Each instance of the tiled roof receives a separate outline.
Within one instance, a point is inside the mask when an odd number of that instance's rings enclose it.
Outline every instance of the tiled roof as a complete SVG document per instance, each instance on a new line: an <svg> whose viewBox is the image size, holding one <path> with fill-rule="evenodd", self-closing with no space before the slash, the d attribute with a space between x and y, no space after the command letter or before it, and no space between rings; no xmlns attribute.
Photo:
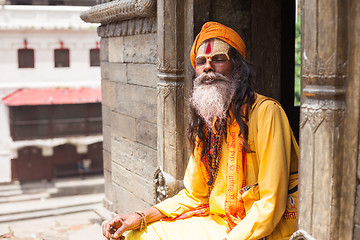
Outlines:
<svg viewBox="0 0 360 240"><path fill-rule="evenodd" d="M5 105L12 106L35 105L41 105L64 104L71 104L90 103L101 102L101 88L48 88L46 89L19 89L3 98L2 100Z"/></svg>

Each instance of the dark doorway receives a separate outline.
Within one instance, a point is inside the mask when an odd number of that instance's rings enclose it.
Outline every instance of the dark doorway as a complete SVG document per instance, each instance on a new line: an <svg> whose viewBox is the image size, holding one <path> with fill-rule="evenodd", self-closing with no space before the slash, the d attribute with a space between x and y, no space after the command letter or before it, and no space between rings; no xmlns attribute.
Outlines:
<svg viewBox="0 0 360 240"><path fill-rule="evenodd" d="M216 21L232 28L240 34L244 41L247 47L247 60L252 63L255 73L255 81L254 86L256 91L266 96L272 97L280 102L288 116L292 128L297 139L299 135L299 106L294 107L294 71L295 61L294 57L295 45L295 1L281 0L259 0L255 1L245 0L210 0L212 1L199 0L194 3L194 34L196 36L205 22L210 21Z"/></svg>
<svg viewBox="0 0 360 240"><path fill-rule="evenodd" d="M102 142L98 142L90 145L88 145L88 153L87 155L91 161L91 165L89 171L91 173L102 173L103 171L103 162L102 151L103 147Z"/></svg>
<svg viewBox="0 0 360 240"><path fill-rule="evenodd" d="M12 179L20 181L20 182L27 181L46 179L51 179L50 163L50 159L48 159L42 155L42 151L39 147L30 146L29 147L25 147L18 150L18 156L16 159L12 159L11 166L12 164Z"/></svg>
<svg viewBox="0 0 360 240"><path fill-rule="evenodd" d="M54 149L53 156L53 175L55 178L60 177L70 176L74 176L78 174L78 169L77 164L80 160L81 162L82 156L76 152L76 146L71 144L63 144L65 145L60 145L55 147Z"/></svg>
<svg viewBox="0 0 360 240"><path fill-rule="evenodd" d="M263 1L251 1L251 32L252 60L256 74L256 80L255 87L261 94L272 97L279 101L283 107L288 117L291 126L297 139L299 135L299 114L300 110L299 106L294 106L294 97L295 49L295 1L261 0Z"/></svg>

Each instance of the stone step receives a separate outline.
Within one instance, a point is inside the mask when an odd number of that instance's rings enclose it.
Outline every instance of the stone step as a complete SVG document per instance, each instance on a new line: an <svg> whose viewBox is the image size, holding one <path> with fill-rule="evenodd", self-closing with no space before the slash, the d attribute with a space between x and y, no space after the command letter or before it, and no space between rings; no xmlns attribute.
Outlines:
<svg viewBox="0 0 360 240"><path fill-rule="evenodd" d="M22 220L39 218L53 216L75 213L79 212L92 211L97 208L102 204L100 203L96 203L92 204L88 204L77 206L68 207L57 209L52 209L44 210L33 212L29 212L19 213L8 215L0 216L0 223L7 223L9 222Z"/></svg>
<svg viewBox="0 0 360 240"><path fill-rule="evenodd" d="M75 178L57 179L51 182L43 181L24 183L0 184L0 203L11 202L24 201L47 198L87 194L104 193L104 181L103 176L92 176L84 179L82 178Z"/></svg>
<svg viewBox="0 0 360 240"><path fill-rule="evenodd" d="M61 179L57 180L54 184L54 186L57 191L51 192L51 197L65 196L69 196L83 194L104 193L104 180L103 176L98 176L96 177L88 177L84 179L80 178L66 179Z"/></svg>
<svg viewBox="0 0 360 240"><path fill-rule="evenodd" d="M20 194L5 196L1 196L0 199L0 205L1 203L16 202L21 202L19 201L25 202L23 201L38 200L48 198L50 197L50 194L46 192L41 192L43 193L29 194Z"/></svg>
<svg viewBox="0 0 360 240"><path fill-rule="evenodd" d="M19 183L15 181L16 182L12 182L0 183L0 191L5 191L17 189L20 189L20 185Z"/></svg>
<svg viewBox="0 0 360 240"><path fill-rule="evenodd" d="M29 200L25 202L21 201L15 202L0 203L0 222L17 221L15 220L25 219L36 218L55 215L59 215L69 213L92 210L100 206L104 195L105 194L102 193L98 194L91 194L71 196L52 198L36 200Z"/></svg>
<svg viewBox="0 0 360 240"><path fill-rule="evenodd" d="M51 185L46 186L48 187L34 185L30 187L26 185L22 185L12 184L12 186L0 186L0 203L5 201L1 201L2 199L7 198L12 199L10 198L16 197L14 198L19 197L23 195L30 195L43 194L45 193L49 195L50 193L58 191Z"/></svg>
<svg viewBox="0 0 360 240"><path fill-rule="evenodd" d="M0 190L0 198L5 197L13 196L17 195L21 195L23 192L20 188L18 189L4 190Z"/></svg>
<svg viewBox="0 0 360 240"><path fill-rule="evenodd" d="M25 212L32 212L36 211L68 207L73 206L82 205L101 202L103 198L103 194L88 194L86 195L81 195L71 196L52 198L45 199L31 200L24 202L9 202L0 204L0 216Z"/></svg>

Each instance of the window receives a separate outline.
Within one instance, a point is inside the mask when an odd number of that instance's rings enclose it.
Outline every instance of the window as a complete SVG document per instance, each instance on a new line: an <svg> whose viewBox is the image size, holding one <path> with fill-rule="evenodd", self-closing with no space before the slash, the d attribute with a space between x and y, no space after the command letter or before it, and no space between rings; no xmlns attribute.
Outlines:
<svg viewBox="0 0 360 240"><path fill-rule="evenodd" d="M54 50L55 66L57 68L66 67L70 67L70 60L69 49L56 49Z"/></svg>
<svg viewBox="0 0 360 240"><path fill-rule="evenodd" d="M34 139L43 138L49 138L58 137L100 134L102 131L101 103L88 103L86 104L67 104L51 105L11 106L10 109L10 113L11 135L14 140Z"/></svg>
<svg viewBox="0 0 360 240"><path fill-rule="evenodd" d="M100 66L100 50L98 49L90 49L90 66Z"/></svg>
<svg viewBox="0 0 360 240"><path fill-rule="evenodd" d="M29 49L25 48L23 49L18 49L18 67L21 68L34 68L34 49Z"/></svg>

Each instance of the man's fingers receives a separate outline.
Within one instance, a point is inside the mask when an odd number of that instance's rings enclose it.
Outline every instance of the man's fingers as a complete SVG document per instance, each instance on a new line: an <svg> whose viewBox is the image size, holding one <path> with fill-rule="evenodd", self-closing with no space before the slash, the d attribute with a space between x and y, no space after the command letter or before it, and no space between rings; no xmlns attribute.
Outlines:
<svg viewBox="0 0 360 240"><path fill-rule="evenodd" d="M113 229L111 222L108 222L106 226L106 230L107 236L105 237L109 238L113 232L112 233Z"/></svg>
<svg viewBox="0 0 360 240"><path fill-rule="evenodd" d="M101 225L102 231L102 233L106 238L105 233L106 235L105 230L105 224L106 224L104 220Z"/></svg>
<svg viewBox="0 0 360 240"><path fill-rule="evenodd" d="M126 231L125 227L126 228L124 224L112 234L111 237L116 239L119 238L121 239L122 234Z"/></svg>
<svg viewBox="0 0 360 240"><path fill-rule="evenodd" d="M103 235L107 238L109 238L111 234L112 235L116 230L116 228L112 227L117 223L122 223L122 222L121 218L116 217L111 220L107 221L105 221L103 222L102 227Z"/></svg>
<svg viewBox="0 0 360 240"><path fill-rule="evenodd" d="M123 217L119 216L116 217L109 221L109 225L112 227L118 228L122 225L124 221Z"/></svg>
<svg viewBox="0 0 360 240"><path fill-rule="evenodd" d="M102 224L102 231L103 235L107 238L109 238L110 225L109 224L107 221L104 221Z"/></svg>
<svg viewBox="0 0 360 240"><path fill-rule="evenodd" d="M123 225L123 221L125 221L121 218L123 217L117 216L111 220L107 222L106 229L105 228L106 236L107 238L112 237L115 232L116 232L118 227ZM119 236L121 236L120 234Z"/></svg>

